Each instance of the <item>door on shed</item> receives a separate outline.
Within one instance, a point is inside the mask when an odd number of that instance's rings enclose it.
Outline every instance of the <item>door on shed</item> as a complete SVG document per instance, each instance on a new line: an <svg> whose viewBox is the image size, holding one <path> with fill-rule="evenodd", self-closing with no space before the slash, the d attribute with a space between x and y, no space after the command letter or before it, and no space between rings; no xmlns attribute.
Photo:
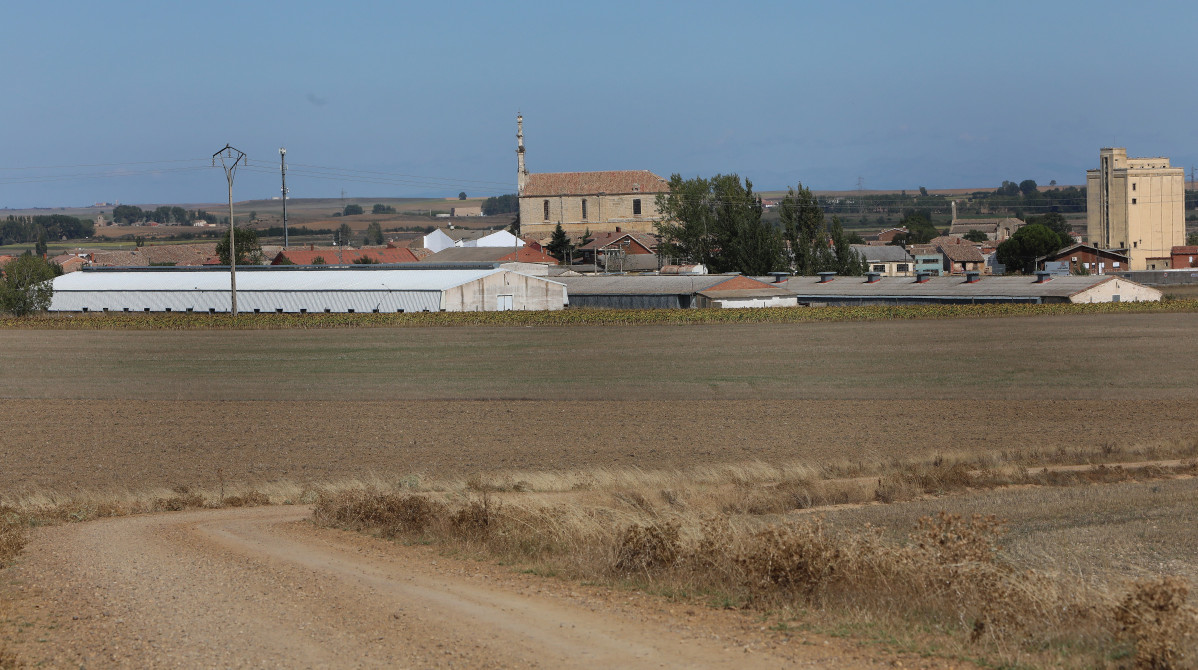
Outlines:
<svg viewBox="0 0 1198 670"><path fill-rule="evenodd" d="M497 296L497 311L508 311L513 309L513 295L501 295L503 294Z"/></svg>

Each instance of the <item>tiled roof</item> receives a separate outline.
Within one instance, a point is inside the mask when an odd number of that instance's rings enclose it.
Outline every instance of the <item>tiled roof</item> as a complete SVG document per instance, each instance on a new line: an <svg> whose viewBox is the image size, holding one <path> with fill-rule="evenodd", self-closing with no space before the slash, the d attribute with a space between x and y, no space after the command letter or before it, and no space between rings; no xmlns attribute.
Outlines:
<svg viewBox="0 0 1198 670"><path fill-rule="evenodd" d="M878 263L894 262L901 263L908 263L912 261L912 257L908 254L906 250L900 246L890 245L879 246L875 245L851 245L853 250L858 252L867 262Z"/></svg>
<svg viewBox="0 0 1198 670"><path fill-rule="evenodd" d="M284 257L297 265L313 265L313 261L318 257L322 258L327 265L342 264L351 264L356 260L365 256L371 257L383 264L406 263L413 263L419 260L412 250L407 248L388 248L348 249L342 250L339 255L336 248L324 249L293 249L279 252L272 262L272 265L280 264Z"/></svg>
<svg viewBox="0 0 1198 670"><path fill-rule="evenodd" d="M669 191L668 181L646 170L620 171L537 173L529 174L522 196L539 197L543 196L613 194L631 194L638 193L653 194Z"/></svg>
<svg viewBox="0 0 1198 670"><path fill-rule="evenodd" d="M625 238L629 238L649 251L654 250L658 244L656 237L648 234L629 232L597 232L599 233L592 233L593 240L589 243L578 248L581 250L598 250L613 244Z"/></svg>
<svg viewBox="0 0 1198 670"><path fill-rule="evenodd" d="M981 252L974 245L948 244L941 244L939 247L940 251L951 261L958 262L984 262L985 259Z"/></svg>
<svg viewBox="0 0 1198 670"><path fill-rule="evenodd" d="M510 247L451 247L430 255L421 260L427 263L454 262L515 262L557 264L557 260L542 251L523 247L518 250L514 250Z"/></svg>

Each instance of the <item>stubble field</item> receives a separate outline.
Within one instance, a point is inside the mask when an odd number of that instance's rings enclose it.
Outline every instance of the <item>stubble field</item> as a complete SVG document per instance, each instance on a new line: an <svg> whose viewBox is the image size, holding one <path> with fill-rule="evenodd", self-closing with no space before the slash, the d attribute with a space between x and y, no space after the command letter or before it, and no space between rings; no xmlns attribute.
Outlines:
<svg viewBox="0 0 1198 670"><path fill-rule="evenodd" d="M349 329L322 331L194 331L190 332L2 331L4 431L0 432L0 490L18 491L211 485L218 475L252 485L280 480L321 482L350 477L463 476L500 470L611 468L669 469L706 464L755 461L821 463L929 458L937 454L1170 447L1192 439L1198 408L1198 362L1192 353L1198 314L1154 314L818 324L662 327Z"/></svg>
<svg viewBox="0 0 1198 670"><path fill-rule="evenodd" d="M55 506L71 518L109 514L87 503L159 491L226 505L225 492L264 491L273 502L317 501L317 522L371 528L361 515L412 505L446 516L444 530L405 531L414 538L568 577L607 573L677 599L704 598L761 609L782 635L813 606L853 636L889 635L937 653L1036 665L1116 665L1144 652L1154 633L1120 634L1111 617L1133 578L1169 575L1198 578L1191 513L1197 496L1198 365L1194 313L1113 314L933 320L666 326L396 328L186 331L0 330L3 361L0 503ZM837 557L811 592L795 595L780 583L758 592L757 562L782 549ZM928 531L984 552L968 564L990 576L941 602L920 590L924 579L938 593L960 577L955 559L925 556L915 540ZM989 553L1001 534L982 521L955 531L951 515L913 534L920 519L941 512L1004 518L1001 555ZM1073 470L1060 464L1155 461L1122 469ZM980 625L988 626L986 649L969 646ZM1193 653L1169 639L1169 653ZM864 591L857 577L882 580ZM488 512L481 494L501 505ZM173 510L168 498L149 505Z"/></svg>

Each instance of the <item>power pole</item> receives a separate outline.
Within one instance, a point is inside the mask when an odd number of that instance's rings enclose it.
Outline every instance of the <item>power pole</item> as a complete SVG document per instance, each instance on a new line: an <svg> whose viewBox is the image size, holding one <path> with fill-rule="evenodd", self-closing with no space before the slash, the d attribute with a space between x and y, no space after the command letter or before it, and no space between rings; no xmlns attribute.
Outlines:
<svg viewBox="0 0 1198 670"><path fill-rule="evenodd" d="M284 246L285 251L289 246L289 242L287 226L287 200L288 192L286 186L286 171L285 158L286 148L280 148L279 151L281 158L282 195L283 203L283 214Z"/></svg>
<svg viewBox="0 0 1198 670"><path fill-rule="evenodd" d="M213 167L218 157L226 174L228 187L229 231L230 272L231 286L231 312L234 317L237 313L236 272L236 262L237 258L235 247L233 205L233 185L236 170L239 164L245 164L246 154L228 144L223 148L212 155Z"/></svg>

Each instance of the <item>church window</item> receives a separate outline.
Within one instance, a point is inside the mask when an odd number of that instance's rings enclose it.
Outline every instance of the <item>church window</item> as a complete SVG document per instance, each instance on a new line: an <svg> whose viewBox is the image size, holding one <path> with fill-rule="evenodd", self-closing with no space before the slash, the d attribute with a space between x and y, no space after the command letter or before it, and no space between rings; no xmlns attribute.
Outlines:
<svg viewBox="0 0 1198 670"><path fill-rule="evenodd" d="M588 216L587 207L587 201L585 198L581 200L581 220L587 220Z"/></svg>
<svg viewBox="0 0 1198 670"><path fill-rule="evenodd" d="M641 199L633 199L633 215L637 216L641 215L642 210L641 209Z"/></svg>
<svg viewBox="0 0 1198 670"><path fill-rule="evenodd" d="M543 201L543 206L544 220L548 221L550 217L550 203L548 199Z"/></svg>

